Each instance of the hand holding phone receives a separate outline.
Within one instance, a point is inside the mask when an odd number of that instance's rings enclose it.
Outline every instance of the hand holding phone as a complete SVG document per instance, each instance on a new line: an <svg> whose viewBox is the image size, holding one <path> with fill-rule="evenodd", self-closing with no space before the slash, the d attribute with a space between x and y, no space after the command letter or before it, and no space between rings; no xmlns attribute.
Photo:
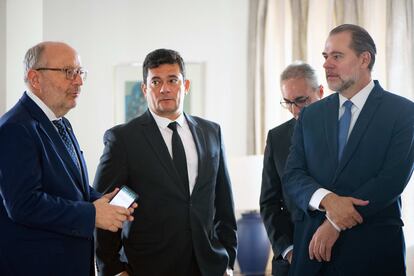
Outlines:
<svg viewBox="0 0 414 276"><path fill-rule="evenodd" d="M139 197L133 190L128 187L124 185L123 185L116 195L110 200L109 204L120 206L125 208L129 208Z"/></svg>

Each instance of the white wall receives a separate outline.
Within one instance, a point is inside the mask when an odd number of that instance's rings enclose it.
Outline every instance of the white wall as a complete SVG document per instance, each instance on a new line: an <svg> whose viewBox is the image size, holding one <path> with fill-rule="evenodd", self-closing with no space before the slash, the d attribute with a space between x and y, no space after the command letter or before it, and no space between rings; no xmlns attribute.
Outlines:
<svg viewBox="0 0 414 276"><path fill-rule="evenodd" d="M178 50L186 62L206 62L205 117L221 124L228 155L242 155L246 153L246 128L245 124L246 112L246 84L248 0L182 0L178 1L148 0L131 1L123 0L75 0L71 1L55 0L43 0L43 21L44 40L59 40L68 42L78 50L82 58L83 65L89 70L88 79L83 88L81 97L75 110L71 111L69 117L86 155L91 181L103 149L102 138L104 131L114 125L114 67L119 64L134 61L143 61L147 53L157 48L165 47Z"/></svg>
<svg viewBox="0 0 414 276"><path fill-rule="evenodd" d="M6 109L6 97L5 93L1 91L6 91L6 35L6 0L0 0L0 117L5 111Z"/></svg>
<svg viewBox="0 0 414 276"><path fill-rule="evenodd" d="M10 109L15 104L22 94L26 87L23 81L23 61L24 55L28 48L29 48L42 40L43 36L43 13L43 0L6 0L6 65L6 91L5 95L6 99L6 110Z"/></svg>

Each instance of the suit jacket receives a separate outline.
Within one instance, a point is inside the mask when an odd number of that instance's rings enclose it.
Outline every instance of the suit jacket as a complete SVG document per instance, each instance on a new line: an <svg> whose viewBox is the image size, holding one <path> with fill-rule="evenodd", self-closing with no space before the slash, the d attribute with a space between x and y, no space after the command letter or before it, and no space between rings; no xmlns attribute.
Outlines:
<svg viewBox="0 0 414 276"><path fill-rule="evenodd" d="M294 227L292 222L290 210L294 207L289 198L284 198L281 179L289 152L292 136L296 120L293 117L292 119L274 128L268 132L267 140L264 155L264 159L260 200L260 209L262 218L271 243L274 255L272 262L272 271L273 275L287 275L289 263L280 256L289 246L293 244L293 231Z"/></svg>
<svg viewBox="0 0 414 276"><path fill-rule="evenodd" d="M72 139L82 167L82 173L75 165L65 147L57 131L44 113L25 93L15 106L0 118L0 223L1 227L0 244L0 275L89 275L93 273L93 234L95 222L95 210L90 201L97 199L100 195L89 188L85 163L81 152L68 120L63 119Z"/></svg>
<svg viewBox="0 0 414 276"><path fill-rule="evenodd" d="M293 263L290 275L317 275L318 271L325 271L327 275L405 275L404 255L405 251L401 215L401 201L400 196L409 180L413 170L414 150L414 106L413 102L383 90L377 81L362 110L350 135L341 160L338 161L338 148L337 144L339 99L337 93L311 105L303 110L295 128L291 151L287 163L283 180L283 186L287 194L303 212L295 221ZM324 213L319 211L310 211L308 207L311 196L318 188L325 188L341 196L349 196L370 201L368 206L356 208L364 219L363 223L341 233L333 248L331 263L309 261L308 246L313 234L324 220Z"/></svg>
<svg viewBox="0 0 414 276"><path fill-rule="evenodd" d="M134 213L134 221L123 226L122 232L114 233L97 230L96 252L99 275L112 275L126 269L131 275L186 275L182 265L193 249L199 267L203 275L222 275L227 267L233 267L235 261L237 240L232 193L226 166L219 125L199 118L185 115L196 145L198 156L198 175L191 197L185 188L175 168L165 143L151 113L148 111L141 116L123 125L117 126L107 131L104 136L105 149L100 161L94 184L99 191L111 190L116 186L126 185L133 189L140 197L138 202L139 206Z"/></svg>

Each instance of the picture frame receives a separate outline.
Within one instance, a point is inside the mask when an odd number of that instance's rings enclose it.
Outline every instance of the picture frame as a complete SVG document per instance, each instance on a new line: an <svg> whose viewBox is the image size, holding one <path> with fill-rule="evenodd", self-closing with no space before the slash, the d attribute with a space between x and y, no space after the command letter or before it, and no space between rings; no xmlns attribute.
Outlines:
<svg viewBox="0 0 414 276"><path fill-rule="evenodd" d="M115 65L115 86L114 90L115 116L115 121L117 124L124 123L144 113L147 109L147 102L141 90L142 78L142 63L137 62ZM204 111L205 63L201 62L190 62L185 64L186 73L185 74L186 79L190 80L190 89L184 100L184 111L188 114L202 117L204 115Z"/></svg>

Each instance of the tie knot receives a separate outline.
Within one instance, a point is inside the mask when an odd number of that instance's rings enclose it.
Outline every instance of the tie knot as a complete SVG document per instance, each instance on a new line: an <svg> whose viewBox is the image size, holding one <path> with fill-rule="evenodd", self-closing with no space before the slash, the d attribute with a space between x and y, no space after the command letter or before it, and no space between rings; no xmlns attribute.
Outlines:
<svg viewBox="0 0 414 276"><path fill-rule="evenodd" d="M353 104L350 100L348 100L344 102L343 105L345 108L346 109L350 110Z"/></svg>
<svg viewBox="0 0 414 276"><path fill-rule="evenodd" d="M175 121L170 123L169 122L168 128L170 128L174 133L177 129L177 122Z"/></svg>
<svg viewBox="0 0 414 276"><path fill-rule="evenodd" d="M52 123L59 129L64 129L64 125L62 119L57 119L59 120L53 120Z"/></svg>

